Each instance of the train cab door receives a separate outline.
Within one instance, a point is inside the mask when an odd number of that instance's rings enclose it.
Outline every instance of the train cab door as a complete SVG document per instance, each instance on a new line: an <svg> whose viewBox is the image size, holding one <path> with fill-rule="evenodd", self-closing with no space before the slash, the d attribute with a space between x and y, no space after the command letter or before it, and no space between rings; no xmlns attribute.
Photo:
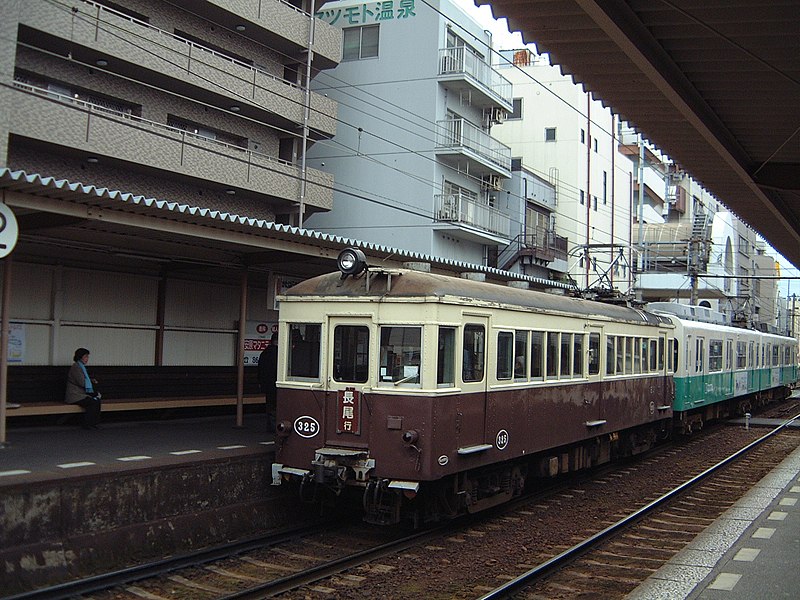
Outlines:
<svg viewBox="0 0 800 600"><path fill-rule="evenodd" d="M589 422L608 419L608 408L604 400L604 388L601 377L601 366L605 364L601 356L603 335L603 327L591 325L588 329L587 346L584 354L586 363L583 368L583 373L589 383L584 394L584 404L590 411L587 420ZM576 348L575 360L578 360L578 353Z"/></svg>
<svg viewBox="0 0 800 600"><path fill-rule="evenodd" d="M487 414L488 396L487 351L488 350L489 322L486 316L464 315L461 344L461 379L462 393L458 396L456 410L456 437L459 454L467 454L488 449L485 443L485 431Z"/></svg>
<svg viewBox="0 0 800 600"><path fill-rule="evenodd" d="M696 405L704 402L706 398L705 354L706 342L704 337L698 336L694 338L694 349L692 371L692 377L693 383L691 387L691 399Z"/></svg>

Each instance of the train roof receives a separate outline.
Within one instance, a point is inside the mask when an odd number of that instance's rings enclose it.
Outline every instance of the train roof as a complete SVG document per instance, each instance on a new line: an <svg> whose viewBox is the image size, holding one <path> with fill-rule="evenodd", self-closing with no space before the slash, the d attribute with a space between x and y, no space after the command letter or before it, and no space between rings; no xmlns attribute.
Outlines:
<svg viewBox="0 0 800 600"><path fill-rule="evenodd" d="M672 327L672 322L669 318L638 309L538 291L406 269L376 270L343 279L339 272L314 277L297 284L284 293L281 299L286 301L339 299L348 300L436 299L441 302L492 305L555 314L597 318L614 321Z"/></svg>

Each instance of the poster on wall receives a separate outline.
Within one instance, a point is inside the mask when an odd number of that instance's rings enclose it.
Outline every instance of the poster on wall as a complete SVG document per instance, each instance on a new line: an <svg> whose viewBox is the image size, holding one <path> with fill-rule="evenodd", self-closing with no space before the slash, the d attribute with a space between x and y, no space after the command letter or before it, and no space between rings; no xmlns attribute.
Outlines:
<svg viewBox="0 0 800 600"><path fill-rule="evenodd" d="M273 332L277 332L278 328L277 322L254 321L247 320L245 328L244 351L243 365L248 366L257 366L260 354L269 344Z"/></svg>
<svg viewBox="0 0 800 600"><path fill-rule="evenodd" d="M9 364L16 363L23 363L25 359L25 324L21 323L10 323L9 332L9 337L7 353L7 359Z"/></svg>

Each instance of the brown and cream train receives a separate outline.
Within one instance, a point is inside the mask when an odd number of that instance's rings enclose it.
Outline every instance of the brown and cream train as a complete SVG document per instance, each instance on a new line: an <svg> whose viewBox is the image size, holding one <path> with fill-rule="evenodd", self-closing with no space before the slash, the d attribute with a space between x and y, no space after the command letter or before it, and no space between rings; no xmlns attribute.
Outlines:
<svg viewBox="0 0 800 600"><path fill-rule="evenodd" d="M272 483L295 480L305 498L358 496L368 521L387 525L408 517L418 522L451 517L496 505L520 493L528 477L549 476L584 468L643 451L671 433L676 352L671 318L626 307L404 269L366 271L359 250L346 250L340 257L340 272L312 278L290 289L280 301L280 344L276 448ZM625 349L618 358L627 364L608 376L609 344Z"/></svg>

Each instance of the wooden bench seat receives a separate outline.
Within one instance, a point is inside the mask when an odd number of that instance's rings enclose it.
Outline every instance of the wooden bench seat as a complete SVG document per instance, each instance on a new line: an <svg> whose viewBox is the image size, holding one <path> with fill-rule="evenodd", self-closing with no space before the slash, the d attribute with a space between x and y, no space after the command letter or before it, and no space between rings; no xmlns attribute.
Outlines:
<svg viewBox="0 0 800 600"><path fill-rule="evenodd" d="M140 410L173 409L199 407L226 406L236 406L237 397L197 397L187 398L183 397L134 399L124 400L120 399L102 402L101 413ZM6 414L7 418L27 416L54 415L79 413L84 410L79 406L62 402L35 402L24 404L12 404L7 409ZM243 405L264 404L264 395L243 395Z"/></svg>
<svg viewBox="0 0 800 600"><path fill-rule="evenodd" d="M102 394L102 412L189 408L193 407L236 406L237 367L202 366L198 367L110 366L89 366L89 374L98 381L97 388ZM14 365L8 367L7 417L68 414L83 412L81 407L63 402L68 366L32 366ZM245 368L244 405L264 403L264 395L259 391L256 368Z"/></svg>

